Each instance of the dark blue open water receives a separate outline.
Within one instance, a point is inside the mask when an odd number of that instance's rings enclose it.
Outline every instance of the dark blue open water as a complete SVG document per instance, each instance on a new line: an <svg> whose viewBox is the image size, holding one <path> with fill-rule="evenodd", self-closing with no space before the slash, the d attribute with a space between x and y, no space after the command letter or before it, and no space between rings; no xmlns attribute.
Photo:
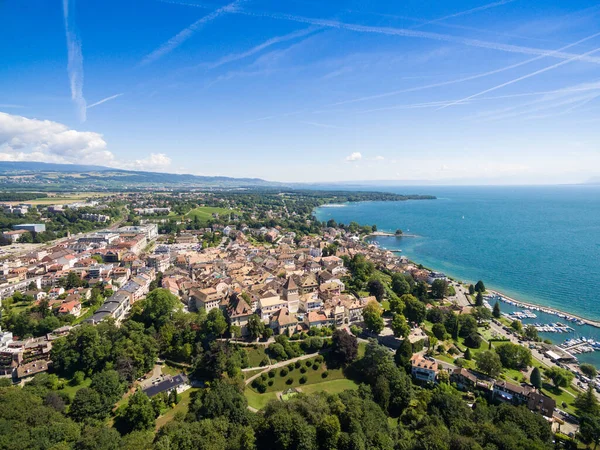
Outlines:
<svg viewBox="0 0 600 450"><path fill-rule="evenodd" d="M459 279L472 282L482 279L486 285L519 300L552 307L588 318L600 320L600 186L557 186L553 187L446 187L372 188L368 189L400 193L431 194L437 196L437 201L369 202L349 204L337 208L323 207L316 210L315 214L319 220L325 221L331 218L344 223L376 224L380 230L392 232L399 228L418 237L376 237L377 241L385 248L402 251L410 259ZM593 337L600 341L600 330L587 326L578 328L578 335ZM580 355L580 360L592 358L600 366L600 352L588 355ZM549 336L557 343L572 335ZM554 322L560 319L549 315L548 320L540 319L534 321Z"/></svg>

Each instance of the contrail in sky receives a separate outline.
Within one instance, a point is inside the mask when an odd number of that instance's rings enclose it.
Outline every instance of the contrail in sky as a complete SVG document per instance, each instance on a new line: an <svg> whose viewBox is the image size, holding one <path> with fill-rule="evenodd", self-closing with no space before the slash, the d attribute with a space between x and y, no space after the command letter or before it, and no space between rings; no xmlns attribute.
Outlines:
<svg viewBox="0 0 600 450"><path fill-rule="evenodd" d="M225 56L213 63L201 64L200 67L205 66L210 70L235 61L249 57L273 45L300 37L306 36L310 34L314 33L320 29L319 27L309 27L309 28L293 32L285 35L273 37L254 47L244 52Z"/></svg>
<svg viewBox="0 0 600 450"><path fill-rule="evenodd" d="M582 58L593 54L600 51L600 47L580 55L576 55L571 58L541 69L492 87L457 101L441 107L438 109L444 109L448 107L484 94L490 92L494 91L518 82L546 72L554 69L574 61L580 60ZM600 35L600 33L598 33L588 38L591 38Z"/></svg>
<svg viewBox="0 0 600 450"><path fill-rule="evenodd" d="M160 46L144 58L139 64L143 66L154 62L175 49L191 37L206 24L224 14L235 12L239 5L245 0L237 0L227 5L219 8L211 13L203 17L181 31L176 35Z"/></svg>
<svg viewBox="0 0 600 450"><path fill-rule="evenodd" d="M361 25L325 19L312 18L290 14L253 11L237 7L231 9L230 13L259 17L265 17L280 20L284 20L337 29L344 29L358 32L409 37L456 43L474 47L490 49L512 53L536 55L541 56L551 56L558 59L569 59L576 55L558 51L554 51L531 47L498 43L439 33L420 31L407 28L382 27ZM200 5L176 1L158 0L165 3L178 4L205 8L204 4ZM580 59L586 62L600 64L600 58L587 56Z"/></svg>
<svg viewBox="0 0 600 450"><path fill-rule="evenodd" d="M87 106L87 109L89 109L104 103L117 98L125 94L122 93L120 93L103 99L99 101Z"/></svg>
<svg viewBox="0 0 600 450"><path fill-rule="evenodd" d="M519 67L536 61L548 56L552 56L556 53L563 51L599 36L600 36L600 32L592 35L553 51L548 51L547 54L542 55L514 64L490 71L452 80L421 86L392 91L385 93L362 97L350 100L335 103L330 106L334 106L371 100L397 95L403 93L413 92L465 82L489 76ZM576 57L581 55L572 55Z"/></svg>
<svg viewBox="0 0 600 450"><path fill-rule="evenodd" d="M83 65L83 59L81 46L81 42L77 33L73 18L75 0L63 0L63 14L65 26L68 55L68 66L67 66L70 84L71 98L75 104L78 117L81 122L85 122L86 118L86 101L83 95L83 82L84 78Z"/></svg>
<svg viewBox="0 0 600 450"><path fill-rule="evenodd" d="M464 11L452 14L436 19L431 20L415 25L409 28L417 28L443 21L449 19L466 15L478 12L517 1L515 0L501 0Z"/></svg>

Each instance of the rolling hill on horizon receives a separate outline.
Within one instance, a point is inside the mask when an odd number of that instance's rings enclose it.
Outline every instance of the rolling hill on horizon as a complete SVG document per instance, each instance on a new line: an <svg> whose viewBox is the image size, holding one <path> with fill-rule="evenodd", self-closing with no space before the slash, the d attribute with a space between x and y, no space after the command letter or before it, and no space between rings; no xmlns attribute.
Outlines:
<svg viewBox="0 0 600 450"><path fill-rule="evenodd" d="M281 183L267 181L259 178L238 178L223 176L205 176L144 171L136 171L92 165L64 164L37 162L25 162L3 161L0 164L0 188L7 189L26 189L47 188L52 186L60 188L75 187L81 188L82 183L88 184L90 188L105 188L164 187L171 187L179 185L183 187L224 187L228 188L243 187L279 187Z"/></svg>

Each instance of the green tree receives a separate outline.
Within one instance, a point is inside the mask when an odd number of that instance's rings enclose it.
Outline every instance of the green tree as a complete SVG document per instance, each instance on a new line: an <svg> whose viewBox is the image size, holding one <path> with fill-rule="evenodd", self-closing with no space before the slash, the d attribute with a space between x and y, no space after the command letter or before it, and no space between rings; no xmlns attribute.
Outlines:
<svg viewBox="0 0 600 450"><path fill-rule="evenodd" d="M475 349L477 349L481 346L482 340L481 336L477 333L471 333L471 334L467 336L464 340L464 344L468 347Z"/></svg>
<svg viewBox="0 0 600 450"><path fill-rule="evenodd" d="M352 362L357 358L358 352L358 341L356 337L347 333L345 330L338 329L333 332L331 349L330 354L332 359L341 365L346 365Z"/></svg>
<svg viewBox="0 0 600 450"><path fill-rule="evenodd" d="M404 315L408 321L417 323L418 324L422 323L426 318L427 312L425 305L415 297L409 294L408 294L401 297L401 299L405 305L404 311Z"/></svg>
<svg viewBox="0 0 600 450"><path fill-rule="evenodd" d="M247 326L250 338L254 340L260 337L263 333L265 329L265 325L257 314L252 314L248 320Z"/></svg>
<svg viewBox="0 0 600 450"><path fill-rule="evenodd" d="M539 390L542 386L542 380L540 371L538 367L534 367L531 373L530 377L530 381L531 385L532 385Z"/></svg>
<svg viewBox="0 0 600 450"><path fill-rule="evenodd" d="M596 416L588 415L584 415L580 417L579 431L577 435L582 442L589 446L589 444L594 443L594 448L597 448L597 446L600 442L600 417Z"/></svg>
<svg viewBox="0 0 600 450"><path fill-rule="evenodd" d="M116 425L121 433L126 434L135 431L143 431L152 429L155 424L155 412L148 396L142 390L137 390L134 394L130 396L127 406L124 408L117 418Z"/></svg>
<svg viewBox="0 0 600 450"><path fill-rule="evenodd" d="M391 327L395 337L401 337L406 338L410 333L410 327L407 322L405 317L400 314L395 314L391 322Z"/></svg>
<svg viewBox="0 0 600 450"><path fill-rule="evenodd" d="M479 307L483 306L484 302L483 294L481 292L477 292L477 294L475 300L475 306Z"/></svg>
<svg viewBox="0 0 600 450"><path fill-rule="evenodd" d="M172 316L174 312L180 304L178 298L169 291L165 289L159 288L149 293L143 303L143 309L141 313L141 321L148 327L153 326L157 330L167 323Z"/></svg>
<svg viewBox="0 0 600 450"><path fill-rule="evenodd" d="M101 397L95 390L85 387L78 390L75 395L72 403L71 403L69 412L71 417L80 423L86 419L103 419L106 415Z"/></svg>
<svg viewBox="0 0 600 450"><path fill-rule="evenodd" d="M483 351L477 354L475 358L476 360L476 365L479 370L490 377L495 378L499 375L502 369L502 364L499 357L497 353L487 350L488 351Z"/></svg>
<svg viewBox="0 0 600 450"><path fill-rule="evenodd" d="M212 308L207 315L206 320L204 324L204 328L208 334L219 337L223 335L226 331L228 327L227 322L220 308Z"/></svg>
<svg viewBox="0 0 600 450"><path fill-rule="evenodd" d="M503 367L510 369L524 370L531 365L532 358L531 351L526 347L516 344L508 343L504 343L495 347L495 351L500 358Z"/></svg>
<svg viewBox="0 0 600 450"><path fill-rule="evenodd" d="M558 367L552 367L545 370L545 375L552 380L556 387L566 387L570 385L572 380L573 380L574 376L569 370Z"/></svg>
<svg viewBox="0 0 600 450"><path fill-rule="evenodd" d="M396 351L395 356L395 361L396 365L405 369L409 371L410 365L410 361L413 355L413 346L409 339L404 339L399 347Z"/></svg>
<svg viewBox="0 0 600 450"><path fill-rule="evenodd" d="M435 323L432 328L432 332L435 337L441 341L445 340L447 332L446 331L445 326L441 323Z"/></svg>
<svg viewBox="0 0 600 450"><path fill-rule="evenodd" d="M479 324L484 321L489 321L492 317L492 312L487 308L483 306L478 306L480 307L475 307L472 312L472 314L475 318Z"/></svg>
<svg viewBox="0 0 600 450"><path fill-rule="evenodd" d="M323 450L334 450L338 448L337 446L341 431L340 421L336 415L327 415L321 420L317 426L317 439L319 443L319 448Z"/></svg>
<svg viewBox="0 0 600 450"><path fill-rule="evenodd" d="M458 315L459 330L458 334L462 337L466 337L474 333L477 333L478 328L478 324L476 319L472 315L468 314L464 314L459 316Z"/></svg>
<svg viewBox="0 0 600 450"><path fill-rule="evenodd" d="M515 332L520 333L523 331L522 323L518 320L513 320L510 325L511 327Z"/></svg>
<svg viewBox="0 0 600 450"><path fill-rule="evenodd" d="M402 296L410 293L411 288L410 285L403 274L399 273L394 273L392 276L392 282L391 286L394 293L399 296Z"/></svg>
<svg viewBox="0 0 600 450"><path fill-rule="evenodd" d="M464 353L464 359L468 361L472 359L471 351L470 348L467 348Z"/></svg>
<svg viewBox="0 0 600 450"><path fill-rule="evenodd" d="M190 408L190 412L197 420L208 419L214 419L220 417L225 417L232 423L238 425L244 425L249 423L250 418L247 401L239 387L221 380L217 380L211 384L209 388L198 392L193 399Z"/></svg>
<svg viewBox="0 0 600 450"><path fill-rule="evenodd" d="M371 295L376 297L377 301L381 302L384 298L385 294L385 288L381 282L377 279L372 279L367 283L367 288L370 294Z"/></svg>
<svg viewBox="0 0 600 450"><path fill-rule="evenodd" d="M534 325L529 324L525 327L524 332L525 338L526 336L529 340L536 341L539 339L538 334L538 332Z"/></svg>
<svg viewBox="0 0 600 450"><path fill-rule="evenodd" d="M498 301L495 302L493 309L493 317L497 319L498 319L501 317L501 313L500 306Z"/></svg>
<svg viewBox="0 0 600 450"><path fill-rule="evenodd" d="M90 386L93 389L99 394L103 404L103 409L106 414L110 413L114 405L121 397L124 391L124 387L118 372L114 370L106 370L96 373L92 378L92 382Z"/></svg>
<svg viewBox="0 0 600 450"><path fill-rule="evenodd" d="M479 280L475 285L474 290L477 292L482 293L486 291L485 285L484 285L483 281Z"/></svg>
<svg viewBox="0 0 600 450"><path fill-rule="evenodd" d="M382 317L382 312L380 307L378 303L371 301L363 309L363 318L365 325L366 329L373 333L378 334L383 330L384 326L384 322Z"/></svg>
<svg viewBox="0 0 600 450"><path fill-rule="evenodd" d="M431 288L431 294L433 298L438 299L442 299L446 297L448 293L448 282L445 280L439 279L433 281Z"/></svg>
<svg viewBox="0 0 600 450"><path fill-rule="evenodd" d="M582 363L579 367L582 373L589 378L593 379L596 378L596 377L598 373L596 368L592 364L586 363Z"/></svg>
<svg viewBox="0 0 600 450"><path fill-rule="evenodd" d="M592 385L589 385L587 390L580 393L576 398L573 404L579 416L585 415L596 416L600 416L600 406Z"/></svg>
<svg viewBox="0 0 600 450"><path fill-rule="evenodd" d="M470 295L474 295L475 293L475 288L473 284L470 284L468 287L468 291Z"/></svg>

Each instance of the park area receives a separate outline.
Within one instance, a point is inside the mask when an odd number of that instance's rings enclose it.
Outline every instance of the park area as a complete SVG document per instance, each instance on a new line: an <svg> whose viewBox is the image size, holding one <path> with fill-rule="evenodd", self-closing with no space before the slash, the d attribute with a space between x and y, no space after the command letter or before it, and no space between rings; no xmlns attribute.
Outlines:
<svg viewBox="0 0 600 450"><path fill-rule="evenodd" d="M338 393L348 389L357 389L357 384L353 381L346 378L342 369L329 369L322 357L317 357L295 362L282 367L264 372L246 387L245 393L249 406L256 409L262 409L270 400L282 400L286 392L297 392L309 394L321 391L332 393Z"/></svg>

